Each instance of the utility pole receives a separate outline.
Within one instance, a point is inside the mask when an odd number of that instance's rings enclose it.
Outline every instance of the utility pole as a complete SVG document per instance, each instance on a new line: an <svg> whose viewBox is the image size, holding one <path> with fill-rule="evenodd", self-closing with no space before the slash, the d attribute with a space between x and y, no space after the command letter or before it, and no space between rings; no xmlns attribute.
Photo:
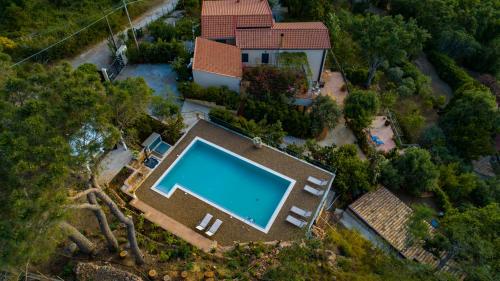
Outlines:
<svg viewBox="0 0 500 281"><path fill-rule="evenodd" d="M107 24L110 34L113 45L115 49L115 53L118 49L118 48L114 38L114 35L109 22L107 15L105 17Z"/></svg>
<svg viewBox="0 0 500 281"><path fill-rule="evenodd" d="M139 50L139 46L136 36L134 28L131 21L125 0L122 0L122 1L124 5L125 11L128 18L129 23L132 30L132 32L137 49L138 50Z"/></svg>

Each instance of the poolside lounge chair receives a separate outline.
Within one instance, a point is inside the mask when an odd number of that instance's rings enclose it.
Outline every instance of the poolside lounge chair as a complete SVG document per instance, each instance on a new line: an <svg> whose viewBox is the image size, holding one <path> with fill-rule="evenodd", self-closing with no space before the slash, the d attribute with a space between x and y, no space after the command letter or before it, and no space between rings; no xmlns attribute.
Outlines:
<svg viewBox="0 0 500 281"><path fill-rule="evenodd" d="M318 179L312 176L309 176L307 180L308 181L312 183L317 185L322 186L326 185L328 182L328 181L320 179Z"/></svg>
<svg viewBox="0 0 500 281"><path fill-rule="evenodd" d="M300 219L298 219L290 215L288 217L287 215L286 221L300 228L303 228L306 224L307 226L307 222Z"/></svg>
<svg viewBox="0 0 500 281"><path fill-rule="evenodd" d="M306 191L311 194L316 196L320 196L324 194L324 191L323 190L319 190L308 185L305 185L304 190L305 191Z"/></svg>
<svg viewBox="0 0 500 281"><path fill-rule="evenodd" d="M210 237L214 235L217 231L223 222L220 220L218 218L210 228L209 230L205 232L206 235Z"/></svg>
<svg viewBox="0 0 500 281"><path fill-rule="evenodd" d="M290 211L298 215L306 218L311 216L312 212L310 211L304 210L296 206L292 206L291 210Z"/></svg>
<svg viewBox="0 0 500 281"><path fill-rule="evenodd" d="M213 217L210 213L207 213L205 216L196 228L197 229L201 231L203 231L208 225L210 221Z"/></svg>

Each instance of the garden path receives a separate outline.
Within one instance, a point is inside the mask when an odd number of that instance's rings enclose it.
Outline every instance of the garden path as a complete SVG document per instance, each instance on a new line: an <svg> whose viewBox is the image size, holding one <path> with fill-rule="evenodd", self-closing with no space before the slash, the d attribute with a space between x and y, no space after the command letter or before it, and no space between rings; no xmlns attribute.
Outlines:
<svg viewBox="0 0 500 281"><path fill-rule="evenodd" d="M119 173L121 169L131 161L132 157L132 153L130 150L126 150L123 146L119 145L117 149L111 151L103 158L99 164L98 169L98 175L97 180L99 184L107 184Z"/></svg>

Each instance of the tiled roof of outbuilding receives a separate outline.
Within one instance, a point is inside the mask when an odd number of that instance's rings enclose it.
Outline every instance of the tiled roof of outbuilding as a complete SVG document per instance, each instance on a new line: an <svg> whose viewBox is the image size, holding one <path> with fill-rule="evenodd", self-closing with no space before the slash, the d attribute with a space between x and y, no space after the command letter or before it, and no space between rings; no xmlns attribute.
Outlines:
<svg viewBox="0 0 500 281"><path fill-rule="evenodd" d="M408 247L407 242L409 235L407 227L407 223L413 212L413 210L388 190L382 187L377 190L365 194L348 207L353 212L369 226L405 257L409 259L414 259L422 263L428 264L433 266L437 265L437 261L433 255L419 246L412 246Z"/></svg>

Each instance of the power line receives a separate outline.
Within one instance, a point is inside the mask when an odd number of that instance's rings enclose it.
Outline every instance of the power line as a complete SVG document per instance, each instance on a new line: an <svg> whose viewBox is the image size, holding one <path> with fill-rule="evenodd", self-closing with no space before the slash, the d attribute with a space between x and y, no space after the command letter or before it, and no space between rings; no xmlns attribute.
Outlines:
<svg viewBox="0 0 500 281"><path fill-rule="evenodd" d="M137 0L129 2L125 2L118 7L113 9L111 12L109 12L102 17L96 20L84 27L73 33L72 34L65 37L59 41L54 43L43 49L19 61L12 65L10 67L14 67L40 54L58 45L75 36L89 28L104 19L108 16L123 8L125 5L132 4L138 2L142 2L146 0Z"/></svg>

